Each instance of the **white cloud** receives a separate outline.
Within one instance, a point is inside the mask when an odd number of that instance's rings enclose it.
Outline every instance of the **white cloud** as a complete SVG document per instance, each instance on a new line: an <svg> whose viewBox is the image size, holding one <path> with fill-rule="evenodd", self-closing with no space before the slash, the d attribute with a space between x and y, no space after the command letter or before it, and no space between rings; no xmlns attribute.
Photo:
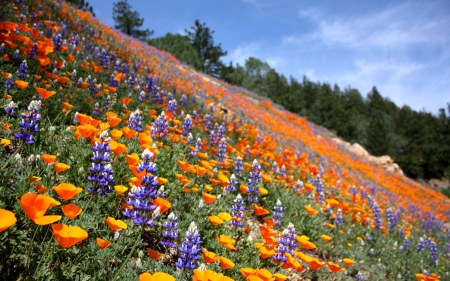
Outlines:
<svg viewBox="0 0 450 281"><path fill-rule="evenodd" d="M245 62L249 57L253 57L260 58L258 55L260 46L259 43L255 42L243 45L239 45L236 49L232 50L229 55L225 58L225 60L240 64L241 66L245 64Z"/></svg>

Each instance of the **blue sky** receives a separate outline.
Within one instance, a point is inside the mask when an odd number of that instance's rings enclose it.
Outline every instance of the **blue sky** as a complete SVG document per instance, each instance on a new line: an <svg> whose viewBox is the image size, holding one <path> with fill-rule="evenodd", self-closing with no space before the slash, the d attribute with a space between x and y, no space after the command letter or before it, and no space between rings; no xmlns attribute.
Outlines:
<svg viewBox="0 0 450 281"><path fill-rule="evenodd" d="M314 1L282 0L190 0L144 1L128 0L134 9L145 19L144 26L155 31L154 37L164 36L167 32L185 34L183 30L192 27L196 18L203 22L214 31L214 42L222 44L222 49L229 52L223 61L244 64L246 59L251 56L265 61L279 73L301 80L305 74L310 80L337 84L342 90L349 86L358 89L364 98L374 85L382 95L392 100L400 107L406 104L415 110L423 110L436 114L439 108L446 108L450 98L450 0L408 1L336 1L332 0ZM89 0L98 18L110 26L115 26L112 17L113 1L97 0Z"/></svg>

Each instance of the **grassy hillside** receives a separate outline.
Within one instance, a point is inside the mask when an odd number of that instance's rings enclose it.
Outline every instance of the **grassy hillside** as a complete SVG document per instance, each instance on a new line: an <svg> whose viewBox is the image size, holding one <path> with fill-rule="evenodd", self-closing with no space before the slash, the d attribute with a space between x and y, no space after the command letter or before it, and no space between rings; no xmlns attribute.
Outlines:
<svg viewBox="0 0 450 281"><path fill-rule="evenodd" d="M389 173L348 153L336 145L321 128L253 93L193 71L170 55L111 29L86 13L72 8L63 1L2 1L0 20L0 82L3 86L0 139L0 278L6 280L381 280L444 280L448 278L450 243L445 223L450 215L448 198L405 177Z"/></svg>

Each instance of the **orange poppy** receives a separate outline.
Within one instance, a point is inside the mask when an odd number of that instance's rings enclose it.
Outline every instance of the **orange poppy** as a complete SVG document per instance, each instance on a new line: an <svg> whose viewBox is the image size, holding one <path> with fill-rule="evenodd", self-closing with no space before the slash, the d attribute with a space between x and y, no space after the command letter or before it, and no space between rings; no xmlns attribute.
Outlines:
<svg viewBox="0 0 450 281"><path fill-rule="evenodd" d="M67 248L72 246L84 240L88 237L88 233L83 229L79 227L75 226L69 226L65 224L52 224L51 227L52 229L52 233L59 245L63 248Z"/></svg>
<svg viewBox="0 0 450 281"><path fill-rule="evenodd" d="M71 199L77 195L77 194L81 193L83 189L75 186L71 184L67 183L61 183L57 186L53 186L53 188L52 188L62 199L66 200L66 201Z"/></svg>
<svg viewBox="0 0 450 281"><path fill-rule="evenodd" d="M130 165L137 165L140 161L139 155L135 153L131 154L129 154L125 155L126 160L129 166Z"/></svg>
<svg viewBox="0 0 450 281"><path fill-rule="evenodd" d="M146 272L144 273L139 275L139 281L175 281L176 279L171 275L167 273L161 272L155 272L152 276L150 273Z"/></svg>
<svg viewBox="0 0 450 281"><path fill-rule="evenodd" d="M32 176L28 178L28 181L32 183L36 182L41 180L43 178L36 176Z"/></svg>
<svg viewBox="0 0 450 281"><path fill-rule="evenodd" d="M338 265L338 264L328 261L327 264L327 265L331 272L335 273L338 272L342 272L346 270Z"/></svg>
<svg viewBox="0 0 450 281"><path fill-rule="evenodd" d="M184 171L191 171L192 168L190 164L184 161L179 160L178 162L177 160L177 163L181 170L182 169Z"/></svg>
<svg viewBox="0 0 450 281"><path fill-rule="evenodd" d="M35 224L42 225L47 225L55 222L61 219L61 216L57 215L51 215L45 216L47 209L54 206L60 205L60 203L51 197L44 195L31 193L27 193L22 196L20 201L18 200L19 203L23 209L28 218L32 220Z"/></svg>
<svg viewBox="0 0 450 281"><path fill-rule="evenodd" d="M62 163L56 163L54 167L54 170L58 173L62 172L70 168L70 166L66 164Z"/></svg>
<svg viewBox="0 0 450 281"><path fill-rule="evenodd" d="M115 231L125 229L127 228L127 224L123 221L121 220L117 220L111 217L109 217L105 219L106 222L110 228L110 229Z"/></svg>
<svg viewBox="0 0 450 281"><path fill-rule="evenodd" d="M2 209L0 207L0 232L2 232L10 227L15 224L17 220L13 212L9 211L10 210Z"/></svg>
<svg viewBox="0 0 450 281"><path fill-rule="evenodd" d="M122 185L117 185L115 186L114 187L115 191L119 194L121 194L125 193L128 189L128 188Z"/></svg>
<svg viewBox="0 0 450 281"><path fill-rule="evenodd" d="M121 139L120 138L123 134L123 132L119 130L115 129L113 130L111 130L110 135L111 133L111 137L115 140Z"/></svg>
<svg viewBox="0 0 450 281"><path fill-rule="evenodd" d="M34 87L38 93L41 97L42 99L46 99L56 94L56 92L54 91L47 91L46 89L37 87L36 86Z"/></svg>
<svg viewBox="0 0 450 281"><path fill-rule="evenodd" d="M134 130L127 127L123 127L122 129L121 127L121 130L126 138L129 139L139 134L138 133L138 132Z"/></svg>
<svg viewBox="0 0 450 281"><path fill-rule="evenodd" d="M208 218L211 224L215 226L219 225L224 223L224 222L220 217L216 216L208 216Z"/></svg>
<svg viewBox="0 0 450 281"><path fill-rule="evenodd" d="M214 262L217 261L218 257L217 256L214 252L210 252L205 248L202 249L203 255L203 257L206 263L209 264Z"/></svg>
<svg viewBox="0 0 450 281"><path fill-rule="evenodd" d="M313 258L311 262L309 262L309 265L312 270L317 270L323 267L324 265L325 264L318 259L317 258Z"/></svg>
<svg viewBox="0 0 450 281"><path fill-rule="evenodd" d="M355 262L354 260L348 258L344 258L343 260L344 264L348 267L352 266Z"/></svg>
<svg viewBox="0 0 450 281"><path fill-rule="evenodd" d="M108 248L111 244L112 243L108 241L100 238L96 238L96 241L99 248L102 249Z"/></svg>
<svg viewBox="0 0 450 281"><path fill-rule="evenodd" d="M124 98L121 98L122 103L127 106L129 104L132 102L132 98L126 97L122 97Z"/></svg>
<svg viewBox="0 0 450 281"><path fill-rule="evenodd" d="M210 270L206 270L204 271L197 269L196 268L193 272L194 276L193 274L192 280L195 281L233 281L233 279L229 277L222 275L224 274L214 272Z"/></svg>
<svg viewBox="0 0 450 281"><path fill-rule="evenodd" d="M156 260L161 258L165 255L161 253L153 250L149 248L147 248L147 251L150 257L154 260Z"/></svg>
<svg viewBox="0 0 450 281"><path fill-rule="evenodd" d="M316 249L317 247L314 243L310 242L308 237L304 236L298 236L297 234L296 238L301 248L308 250Z"/></svg>
<svg viewBox="0 0 450 281"><path fill-rule="evenodd" d="M202 192L202 196L206 204L210 204L216 201L217 197L214 195L209 194L204 192Z"/></svg>
<svg viewBox="0 0 450 281"><path fill-rule="evenodd" d="M306 205L308 206L304 206L305 209L309 215L314 215L318 214L318 211L311 207L312 206Z"/></svg>
<svg viewBox="0 0 450 281"><path fill-rule="evenodd" d="M71 203L66 205L65 205L61 208L64 214L67 218L72 219L76 218L82 212L82 208L81 208L75 204Z"/></svg>
<svg viewBox="0 0 450 281"><path fill-rule="evenodd" d="M327 242L331 240L332 238L329 236L324 234L324 235L321 236L322 240L325 242Z"/></svg>
<svg viewBox="0 0 450 281"><path fill-rule="evenodd" d="M228 251L229 250L234 249L234 243L236 242L235 239L231 238L230 236L222 235L218 235L217 238L220 244L225 245Z"/></svg>
<svg viewBox="0 0 450 281"><path fill-rule="evenodd" d="M41 157L44 162L48 164L54 163L56 160L56 156L54 155L47 154L43 154L42 157Z"/></svg>
<svg viewBox="0 0 450 281"><path fill-rule="evenodd" d="M27 88L29 84L30 83L20 80L16 80L15 83L16 84L18 88L23 89Z"/></svg>
<svg viewBox="0 0 450 281"><path fill-rule="evenodd" d="M48 192L48 189L42 184L35 184L35 188L36 192L41 193L39 194L43 194Z"/></svg>
<svg viewBox="0 0 450 281"><path fill-rule="evenodd" d="M258 250L262 258L264 258L264 259L272 256L276 254L275 249L271 248L268 248L264 246L261 246Z"/></svg>
<svg viewBox="0 0 450 281"><path fill-rule="evenodd" d="M225 212L222 212L218 214L218 217L225 221L228 221L232 219L230 218L232 218L230 214Z"/></svg>
<svg viewBox="0 0 450 281"><path fill-rule="evenodd" d="M270 212L264 208L260 206L255 204L255 205L252 206L252 207L255 212L257 216L261 216L269 214Z"/></svg>
<svg viewBox="0 0 450 281"><path fill-rule="evenodd" d="M160 197L157 197L156 199L151 202L158 207L160 207L160 213L164 213L165 212L171 208L171 203L168 201Z"/></svg>
<svg viewBox="0 0 450 281"><path fill-rule="evenodd" d="M222 256L220 256L219 259L220 264L223 269L229 269L235 267L235 264L229 259Z"/></svg>

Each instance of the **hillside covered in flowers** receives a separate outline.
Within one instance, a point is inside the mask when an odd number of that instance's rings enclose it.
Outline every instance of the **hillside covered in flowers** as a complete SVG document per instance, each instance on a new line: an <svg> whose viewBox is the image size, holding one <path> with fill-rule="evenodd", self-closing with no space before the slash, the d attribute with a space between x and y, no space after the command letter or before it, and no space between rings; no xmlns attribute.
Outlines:
<svg viewBox="0 0 450 281"><path fill-rule="evenodd" d="M263 97L195 71L170 55L111 29L87 13L74 9L63 1L2 1L0 19L0 83L2 87L0 122L0 278L4 280L337 280L444 280L449 276L450 240L446 224L450 217L449 199L438 192L358 158L333 142L323 129L284 109Z"/></svg>

